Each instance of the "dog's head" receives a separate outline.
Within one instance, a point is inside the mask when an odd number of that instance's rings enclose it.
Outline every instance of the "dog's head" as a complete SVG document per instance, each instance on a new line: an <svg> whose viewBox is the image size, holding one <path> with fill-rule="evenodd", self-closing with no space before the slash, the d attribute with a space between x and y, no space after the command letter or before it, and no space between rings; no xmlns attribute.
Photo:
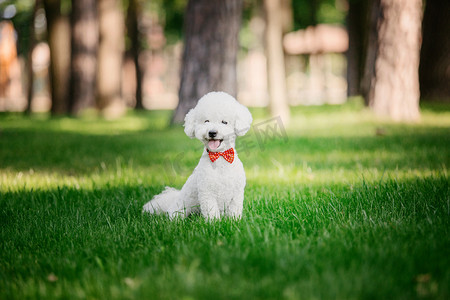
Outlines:
<svg viewBox="0 0 450 300"><path fill-rule="evenodd" d="M184 131L191 138L195 137L204 143L206 148L210 151L214 152L223 151L234 146L236 136L240 136L245 135L250 128L252 120L251 114L247 108L239 103L230 95L224 92L210 92L202 97L198 102L195 108L191 109L185 117Z"/></svg>

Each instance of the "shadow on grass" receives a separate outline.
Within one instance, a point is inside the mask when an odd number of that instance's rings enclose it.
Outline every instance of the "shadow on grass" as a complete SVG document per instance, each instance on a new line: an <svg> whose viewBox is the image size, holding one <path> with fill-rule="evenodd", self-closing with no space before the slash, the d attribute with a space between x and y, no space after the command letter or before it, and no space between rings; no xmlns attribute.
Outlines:
<svg viewBox="0 0 450 300"><path fill-rule="evenodd" d="M14 172L26 172L30 170L73 175L89 175L100 170L105 166L116 166L118 158L125 163L131 162L132 166L143 170L156 165L164 167L170 162L187 171L193 170L202 152L202 146L199 141L187 139L181 128L158 130L149 130L109 135L94 135L64 132L28 129L15 129L7 128L0 133L0 168ZM444 128L428 128L415 132L411 129L381 136L341 137L314 137L288 136L287 141L276 139L267 139L262 148L253 135L244 142L237 141L237 149L246 167L259 166L263 168L275 168L273 161L283 164L292 164L301 168L305 163L317 170L330 169L380 168L386 170L409 169L440 169L448 167L450 163L450 149L449 130Z"/></svg>

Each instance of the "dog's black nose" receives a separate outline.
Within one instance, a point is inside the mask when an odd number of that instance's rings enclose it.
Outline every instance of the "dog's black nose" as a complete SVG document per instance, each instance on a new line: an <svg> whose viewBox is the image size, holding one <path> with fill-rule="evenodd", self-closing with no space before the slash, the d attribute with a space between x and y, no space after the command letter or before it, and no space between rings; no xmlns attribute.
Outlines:
<svg viewBox="0 0 450 300"><path fill-rule="evenodd" d="M208 133L209 137L211 138L215 138L217 134L217 130L210 130Z"/></svg>

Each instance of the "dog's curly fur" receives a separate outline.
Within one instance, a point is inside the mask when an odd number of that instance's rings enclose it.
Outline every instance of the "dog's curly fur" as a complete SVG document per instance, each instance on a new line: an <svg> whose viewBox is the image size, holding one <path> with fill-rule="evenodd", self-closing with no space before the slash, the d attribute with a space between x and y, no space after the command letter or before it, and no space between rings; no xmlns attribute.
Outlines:
<svg viewBox="0 0 450 300"><path fill-rule="evenodd" d="M178 216L185 217L195 212L200 212L205 218L213 219L225 216L236 218L241 218L243 209L244 191L246 180L244 169L242 163L239 159L236 152L232 163L227 162L223 157L219 157L215 162L211 162L207 151L222 152L230 148L235 148L235 137L244 135L250 128L252 117L248 109L239 103L229 94L222 92L211 92L201 98L195 108L189 111L185 118L184 131L191 138L196 138L204 143L205 148L197 166L180 191L168 186L161 194L155 196L151 201L144 205L143 211L155 214L165 213L171 218Z"/></svg>

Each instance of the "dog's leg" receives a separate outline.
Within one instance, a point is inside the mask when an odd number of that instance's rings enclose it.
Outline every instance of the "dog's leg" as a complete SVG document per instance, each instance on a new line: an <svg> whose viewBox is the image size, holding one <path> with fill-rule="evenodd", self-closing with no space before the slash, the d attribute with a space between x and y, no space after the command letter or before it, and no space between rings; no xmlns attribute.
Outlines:
<svg viewBox="0 0 450 300"><path fill-rule="evenodd" d="M216 200L212 194L208 191L199 191L198 197L199 196L200 209L203 216L208 219L220 219L220 211Z"/></svg>
<svg viewBox="0 0 450 300"><path fill-rule="evenodd" d="M240 191L234 195L225 211L225 215L236 219L240 219L242 217L243 205L244 195L244 191Z"/></svg>

